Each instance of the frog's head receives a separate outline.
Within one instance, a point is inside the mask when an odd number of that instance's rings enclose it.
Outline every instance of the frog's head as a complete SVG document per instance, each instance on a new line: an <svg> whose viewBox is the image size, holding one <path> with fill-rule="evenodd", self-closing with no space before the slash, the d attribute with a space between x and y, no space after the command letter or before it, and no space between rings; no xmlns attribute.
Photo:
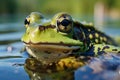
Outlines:
<svg viewBox="0 0 120 80"><path fill-rule="evenodd" d="M59 13L54 16L51 20L52 21L40 22L37 21L41 21L41 19L44 19L40 17L41 15L37 13L32 14L31 13L29 18L28 16L25 21L25 26L29 21L29 25L27 25L25 34L23 35L22 40L26 45L26 46L34 48L35 51L36 48L40 48L38 49L50 52L51 50L51 52L55 51L57 54L57 50L59 54L60 50L61 51L65 52L70 51L76 50L84 48L84 46L82 45L84 45L82 41L74 39L73 38L74 29L72 28L74 28L73 23L74 23L72 18L69 14L65 13ZM36 24L31 24L34 23Z"/></svg>

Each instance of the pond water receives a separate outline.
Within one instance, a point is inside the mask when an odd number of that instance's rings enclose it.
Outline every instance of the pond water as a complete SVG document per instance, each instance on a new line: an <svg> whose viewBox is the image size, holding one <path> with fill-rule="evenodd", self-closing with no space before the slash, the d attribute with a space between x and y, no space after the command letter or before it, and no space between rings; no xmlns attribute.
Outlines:
<svg viewBox="0 0 120 80"><path fill-rule="evenodd" d="M24 46L20 39L25 30L24 31L24 27L23 23L19 22L13 22L15 23L9 22L11 23L1 23L0 26L0 80L41 80L41 74L42 74L48 77L48 76L52 75L50 74L46 74L40 73L33 71L27 70L24 65L26 60L29 56L27 53L28 52L21 52ZM119 79L120 73L119 75L120 66L119 68L120 62L120 57L115 55L112 55L112 56L106 59L106 56L103 56L98 59L94 58L96 59L91 63L90 64L80 68L77 70L75 72L72 76L75 77L71 79L80 80L114 80L119 80L120 78ZM113 36L119 36L120 34L120 29L109 28L105 28L103 31L107 33L108 35ZM56 73L53 74L54 75L59 78L60 79L54 78L53 80L61 80L58 76L56 76ZM50 78L44 78L44 80L51 80ZM105 64L107 63L109 65L102 66L100 66ZM67 79L68 78L62 78L62 80L67 80ZM115 61L116 63L113 62ZM64 77L66 76L61 76ZM97 66L97 70L96 68ZM116 69L113 69L114 68Z"/></svg>
<svg viewBox="0 0 120 80"><path fill-rule="evenodd" d="M23 25L21 25L21 23L4 23L0 24L0 73L1 71L0 75L0 79L3 80L30 80L29 76L28 75L24 69L23 63L24 64L27 57L27 54L23 54L23 52L21 55L20 50L22 49L23 45L20 41L20 37L22 36L23 30Z"/></svg>

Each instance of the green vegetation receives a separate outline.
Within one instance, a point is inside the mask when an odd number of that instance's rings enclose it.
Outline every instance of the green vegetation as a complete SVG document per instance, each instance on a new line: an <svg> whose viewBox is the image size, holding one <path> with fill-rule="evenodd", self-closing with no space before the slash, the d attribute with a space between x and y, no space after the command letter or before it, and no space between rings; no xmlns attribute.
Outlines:
<svg viewBox="0 0 120 80"><path fill-rule="evenodd" d="M83 21L86 20L88 22L94 22L94 9L96 4L98 3L102 3L103 6L105 10L104 15L106 16L104 20L109 21L104 23L110 24L114 24L112 20L115 20L113 21L118 23L115 23L116 24L120 25L119 19L120 15L119 16L120 12L120 0L1 0L0 7L0 16L5 18L1 19L0 18L0 22L9 21L8 19L10 19L11 22L11 16L20 15L17 17L23 17L22 19L27 15L32 12L35 11L37 11L43 13L44 15L48 15L50 16L57 13L58 12L69 12L67 13L72 14L73 17ZM5 16L9 14L11 15L9 16ZM108 19L106 20L106 18L106 17L110 18L107 18ZM100 12L98 8L97 8L99 12Z"/></svg>
<svg viewBox="0 0 120 80"><path fill-rule="evenodd" d="M43 13L50 14L51 14L62 11L68 12L72 14L78 15L87 14L91 14L93 13L94 5L96 2L101 1L109 8L115 8L120 9L120 0L1 0L0 7L1 5L0 9L0 13L3 14L7 14L22 13L30 13L32 11L39 11Z"/></svg>

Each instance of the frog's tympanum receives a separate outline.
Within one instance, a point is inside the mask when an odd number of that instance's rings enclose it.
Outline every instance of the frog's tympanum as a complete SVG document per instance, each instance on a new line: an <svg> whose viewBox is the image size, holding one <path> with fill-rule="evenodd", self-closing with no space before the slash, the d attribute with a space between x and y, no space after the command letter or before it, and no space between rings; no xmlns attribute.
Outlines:
<svg viewBox="0 0 120 80"><path fill-rule="evenodd" d="M39 61L43 64L48 64L50 65L54 63L58 66L59 65L62 67L72 67L77 68L85 63L78 59L82 56L85 57L89 57L89 56L93 57L107 53L120 53L120 49L118 47L114 47L116 46L116 43L108 36L94 28L93 25L87 24L83 24L80 22L75 20L68 14L63 12L56 14L53 18L49 19L47 19L38 12L32 12L25 20L25 25L26 31L23 36L21 40L25 43L26 47L27 50L30 55ZM59 70L59 67L58 68Z"/></svg>

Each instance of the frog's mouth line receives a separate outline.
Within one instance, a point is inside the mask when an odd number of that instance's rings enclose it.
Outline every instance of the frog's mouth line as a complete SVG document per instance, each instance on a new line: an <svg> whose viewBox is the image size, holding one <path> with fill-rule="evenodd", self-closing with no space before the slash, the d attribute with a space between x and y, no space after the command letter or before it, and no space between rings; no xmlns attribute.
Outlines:
<svg viewBox="0 0 120 80"><path fill-rule="evenodd" d="M30 43L32 42L27 43L23 42L27 45L26 46L34 47L37 48L37 47L40 48L45 48L54 49L58 49L71 50L75 50L80 49L80 46L78 45L67 44L61 43Z"/></svg>

